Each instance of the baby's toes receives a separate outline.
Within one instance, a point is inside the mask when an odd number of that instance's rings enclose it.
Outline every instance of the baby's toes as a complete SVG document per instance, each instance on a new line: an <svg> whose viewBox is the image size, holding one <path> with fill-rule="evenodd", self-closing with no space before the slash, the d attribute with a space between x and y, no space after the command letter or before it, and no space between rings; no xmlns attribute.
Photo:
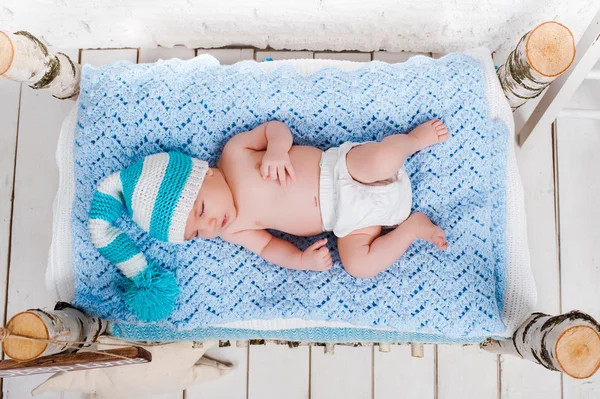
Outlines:
<svg viewBox="0 0 600 399"><path fill-rule="evenodd" d="M445 125L441 122L436 126L434 124L438 137L439 142L447 140L449 137L449 133Z"/></svg>
<svg viewBox="0 0 600 399"><path fill-rule="evenodd" d="M438 249L443 250L447 249L449 244L448 243L446 240L445 236L439 235L440 236L436 236L433 241L434 244Z"/></svg>

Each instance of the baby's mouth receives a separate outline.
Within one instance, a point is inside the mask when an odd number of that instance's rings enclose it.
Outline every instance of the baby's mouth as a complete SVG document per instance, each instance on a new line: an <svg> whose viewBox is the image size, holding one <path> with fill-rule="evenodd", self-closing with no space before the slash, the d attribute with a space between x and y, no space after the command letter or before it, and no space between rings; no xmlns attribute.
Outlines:
<svg viewBox="0 0 600 399"><path fill-rule="evenodd" d="M225 226L228 220L228 219L227 215L224 215L224 216L221 227L222 229Z"/></svg>

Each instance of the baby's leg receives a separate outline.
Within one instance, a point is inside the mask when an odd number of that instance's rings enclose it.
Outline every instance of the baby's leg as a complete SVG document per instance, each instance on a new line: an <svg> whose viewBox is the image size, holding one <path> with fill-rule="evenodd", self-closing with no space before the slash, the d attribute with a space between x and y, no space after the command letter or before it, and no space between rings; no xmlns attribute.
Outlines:
<svg viewBox="0 0 600 399"><path fill-rule="evenodd" d="M377 226L357 230L346 236L338 239L338 249L342 263L346 271L354 277L363 278L371 278L390 266L403 255L415 239L419 238L434 243L439 249L444 250L448 247L444 231L430 221L428 217L421 213L413 213L401 224L388 234L380 237L381 227Z"/></svg>
<svg viewBox="0 0 600 399"><path fill-rule="evenodd" d="M439 142L447 141L449 134L444 124L440 120L436 119L422 124L407 134L398 134L386 137L380 142L367 143L353 148L347 154L347 165L350 175L359 182L366 184L384 180L394 176L403 165L406 158L418 151Z"/></svg>

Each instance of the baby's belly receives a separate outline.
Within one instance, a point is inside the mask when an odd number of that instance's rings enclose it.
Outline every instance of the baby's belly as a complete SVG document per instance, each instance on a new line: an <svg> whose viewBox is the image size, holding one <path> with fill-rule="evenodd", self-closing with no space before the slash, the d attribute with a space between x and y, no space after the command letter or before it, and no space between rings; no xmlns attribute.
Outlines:
<svg viewBox="0 0 600 399"><path fill-rule="evenodd" d="M322 224L319 200L319 189L320 169L319 164L322 152L313 147L294 146L290 151L290 158L296 174L296 182L286 187L277 186L274 190L277 190L276 197L281 198L281 201L277 201L273 208L271 223L274 229L299 236L309 236L318 234L322 232Z"/></svg>

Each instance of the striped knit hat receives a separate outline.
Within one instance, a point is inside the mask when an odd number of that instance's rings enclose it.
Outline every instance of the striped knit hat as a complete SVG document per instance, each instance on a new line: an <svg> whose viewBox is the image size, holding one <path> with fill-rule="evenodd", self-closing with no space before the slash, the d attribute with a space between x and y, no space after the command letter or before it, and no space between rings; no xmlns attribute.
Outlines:
<svg viewBox="0 0 600 399"><path fill-rule="evenodd" d="M128 279L125 289L125 299L129 307L142 321L154 321L164 319L172 312L175 300L179 292L174 275L161 268L153 262L149 262L133 241L122 231L113 224L126 209L129 216L145 231L158 240L176 243L184 243L184 233L187 220L209 167L207 163L177 152L154 154L143 159L123 170L113 174L101 181L93 198L89 215L89 226L92 242L101 255L117 266Z"/></svg>

